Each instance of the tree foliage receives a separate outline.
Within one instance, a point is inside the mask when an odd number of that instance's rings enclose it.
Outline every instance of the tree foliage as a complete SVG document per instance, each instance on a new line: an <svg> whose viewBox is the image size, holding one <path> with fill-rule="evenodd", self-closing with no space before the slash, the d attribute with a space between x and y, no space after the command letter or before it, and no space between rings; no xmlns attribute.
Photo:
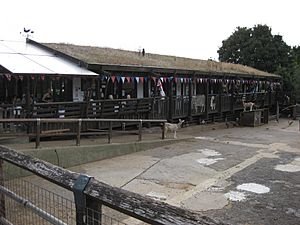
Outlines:
<svg viewBox="0 0 300 225"><path fill-rule="evenodd" d="M227 62L245 65L253 67L266 72L274 73L278 66L284 67L288 65L290 48L282 39L282 36L278 35L272 35L271 30L267 25L257 25L252 28L238 27L230 37L222 42L222 45L218 51L219 57L220 62Z"/></svg>
<svg viewBox="0 0 300 225"><path fill-rule="evenodd" d="M218 49L219 59L222 62L226 62L245 65L264 71L281 75L283 79L283 91L293 92L300 101L300 47L290 47L285 43L280 35L272 35L272 29L266 25L257 25L252 28L239 27L234 31L230 37L222 41L222 46Z"/></svg>

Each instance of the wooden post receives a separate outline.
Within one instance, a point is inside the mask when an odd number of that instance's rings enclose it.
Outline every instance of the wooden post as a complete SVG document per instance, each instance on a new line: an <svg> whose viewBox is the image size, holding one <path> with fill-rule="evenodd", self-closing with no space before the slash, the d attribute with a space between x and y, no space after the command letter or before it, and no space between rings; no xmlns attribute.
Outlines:
<svg viewBox="0 0 300 225"><path fill-rule="evenodd" d="M30 115L30 77L28 76L26 76L27 86L26 101L27 117L31 116Z"/></svg>
<svg viewBox="0 0 300 225"><path fill-rule="evenodd" d="M1 217L5 218L5 198L4 194L0 194L0 219ZM4 160L0 159L0 185L3 186L4 186L4 176L3 165L3 161Z"/></svg>
<svg viewBox="0 0 300 225"><path fill-rule="evenodd" d="M192 108L192 86L193 88L192 82L194 81L190 81L189 84L189 92L188 93L189 97L188 112L188 117L190 120Z"/></svg>
<svg viewBox="0 0 300 225"><path fill-rule="evenodd" d="M173 93L174 77L171 81L170 79L169 87L169 91L168 95L169 101L168 107L169 107L168 113L169 112L167 116L167 119L172 120L173 116L173 111L174 107L173 100Z"/></svg>
<svg viewBox="0 0 300 225"><path fill-rule="evenodd" d="M162 129L162 137L163 141L165 138L165 126L166 126L164 121Z"/></svg>
<svg viewBox="0 0 300 225"><path fill-rule="evenodd" d="M276 105L276 120L279 121L279 103L277 100Z"/></svg>
<svg viewBox="0 0 300 225"><path fill-rule="evenodd" d="M209 116L208 117L209 113L208 114L209 106L208 98L209 90L209 82L207 79L205 87L205 116L207 120Z"/></svg>
<svg viewBox="0 0 300 225"><path fill-rule="evenodd" d="M77 135L76 142L76 146L80 146L80 142L81 132L82 123L82 119L78 119Z"/></svg>
<svg viewBox="0 0 300 225"><path fill-rule="evenodd" d="M109 121L109 126L108 139L108 143L111 143L112 133L112 121Z"/></svg>
<svg viewBox="0 0 300 225"><path fill-rule="evenodd" d="M139 125L139 130L138 141L141 141L142 139L142 126L143 124L141 119L140 119L139 123L138 127Z"/></svg>
<svg viewBox="0 0 300 225"><path fill-rule="evenodd" d="M41 122L40 118L37 118L36 123L36 144L35 148L39 148L40 144L40 140L41 128Z"/></svg>

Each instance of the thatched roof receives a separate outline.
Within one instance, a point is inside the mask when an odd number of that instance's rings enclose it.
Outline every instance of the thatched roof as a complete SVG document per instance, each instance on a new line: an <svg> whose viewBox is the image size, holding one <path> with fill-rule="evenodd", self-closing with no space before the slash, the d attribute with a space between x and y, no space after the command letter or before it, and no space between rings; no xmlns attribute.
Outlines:
<svg viewBox="0 0 300 225"><path fill-rule="evenodd" d="M48 43L44 45L80 60L90 64L124 65L143 66L164 68L171 69L175 69L192 70L204 72L217 72L260 76L267 77L279 77L279 76L265 72L246 66L228 63L223 63L210 60L203 60L186 58L174 56L170 56L147 53L144 57L137 52L117 49L88 46L80 46L71 44L59 43Z"/></svg>

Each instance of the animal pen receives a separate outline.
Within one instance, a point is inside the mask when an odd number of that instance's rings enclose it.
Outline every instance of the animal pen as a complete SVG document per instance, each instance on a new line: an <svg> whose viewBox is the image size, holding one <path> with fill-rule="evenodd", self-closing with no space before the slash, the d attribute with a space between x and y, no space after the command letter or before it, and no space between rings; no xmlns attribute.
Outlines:
<svg viewBox="0 0 300 225"><path fill-rule="evenodd" d="M0 148L0 223L7 225L27 225L52 224L59 225L72 224L85 225L127 224L121 221L129 216L150 224L204 224L208 225L221 224L203 215L194 213L190 211L153 200L149 198L118 188L110 186L84 174L80 174L58 167L46 162L1 146ZM47 190L51 186L51 191Z"/></svg>
<svg viewBox="0 0 300 225"><path fill-rule="evenodd" d="M41 44L27 38L26 42L18 42L0 41L0 119L31 118L53 118L62 119L66 118L119 119L163 119L172 122L182 118L188 123L214 122L216 121L235 120L243 109L243 102L253 102L256 108L269 109L271 115L276 113L276 103L281 101L283 95L280 88L280 76L259 71L251 68L238 65L180 58L164 57L156 59L154 54L141 58L135 55L126 55L122 58L116 56L112 57L102 55L96 56L101 49L59 44ZM45 124L43 129L53 133L57 130L61 132L67 131L76 132L73 128L66 124L50 125ZM93 129L101 130L108 128L105 123L90 123L89 126L84 126L82 131L87 133ZM5 126L5 132L12 132L16 126ZM121 127L121 123L115 123L113 128ZM25 128L28 134L32 133L31 128Z"/></svg>

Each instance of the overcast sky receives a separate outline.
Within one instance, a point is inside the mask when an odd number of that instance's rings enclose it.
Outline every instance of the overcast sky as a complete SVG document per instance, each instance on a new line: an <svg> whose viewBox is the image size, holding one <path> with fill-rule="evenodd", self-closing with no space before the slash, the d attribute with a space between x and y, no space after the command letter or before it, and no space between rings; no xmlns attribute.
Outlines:
<svg viewBox="0 0 300 225"><path fill-rule="evenodd" d="M250 0L246 1L238 0L147 0L27 0L1 0L0 27L0 39L13 40L21 38L20 32L25 27L34 30L33 39L39 42L61 42L84 45L118 48L128 50L138 50L140 46L148 52L203 59L218 59L217 51L223 40L229 37L238 26L252 27L256 24L266 24L272 28L272 33L282 35L285 42L291 46L300 45L300 31L299 27L300 15L300 0Z"/></svg>

